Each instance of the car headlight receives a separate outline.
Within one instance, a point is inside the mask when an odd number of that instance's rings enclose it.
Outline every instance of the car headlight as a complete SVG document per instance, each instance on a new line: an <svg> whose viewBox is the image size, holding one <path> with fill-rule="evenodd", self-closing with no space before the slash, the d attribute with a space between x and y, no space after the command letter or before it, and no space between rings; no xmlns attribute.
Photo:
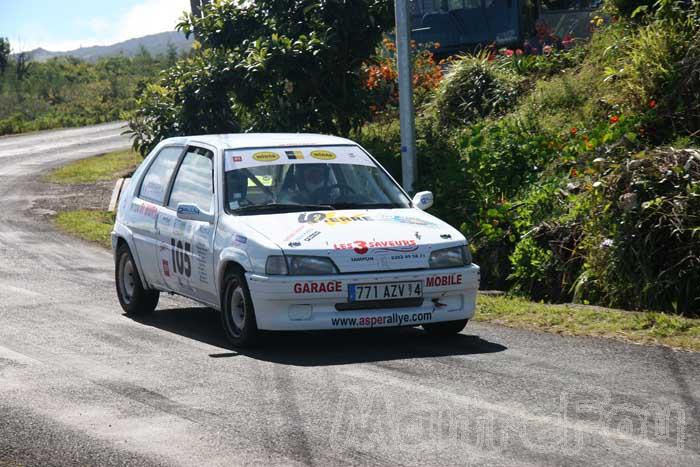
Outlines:
<svg viewBox="0 0 700 467"><path fill-rule="evenodd" d="M466 265L471 264L472 260L470 252L466 245L454 247L433 251L430 256L429 261L430 268L443 268L460 267Z"/></svg>
<svg viewBox="0 0 700 467"><path fill-rule="evenodd" d="M288 275L288 269L286 261L284 256L268 256L266 263L266 274L271 275Z"/></svg>
<svg viewBox="0 0 700 467"><path fill-rule="evenodd" d="M338 270L336 266L330 258L323 257L291 255L289 256L269 256L266 263L266 273L272 275L314 275L337 274Z"/></svg>

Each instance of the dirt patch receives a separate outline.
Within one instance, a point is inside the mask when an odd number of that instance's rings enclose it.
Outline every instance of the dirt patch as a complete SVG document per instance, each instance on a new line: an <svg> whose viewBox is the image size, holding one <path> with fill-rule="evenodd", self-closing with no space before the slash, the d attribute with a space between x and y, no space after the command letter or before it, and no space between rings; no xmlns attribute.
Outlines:
<svg viewBox="0 0 700 467"><path fill-rule="evenodd" d="M114 186L116 181L104 181L87 184L66 185L47 182L40 177L34 177L33 182L35 195L30 210L30 215L44 221L49 221L59 212L81 210L107 210Z"/></svg>

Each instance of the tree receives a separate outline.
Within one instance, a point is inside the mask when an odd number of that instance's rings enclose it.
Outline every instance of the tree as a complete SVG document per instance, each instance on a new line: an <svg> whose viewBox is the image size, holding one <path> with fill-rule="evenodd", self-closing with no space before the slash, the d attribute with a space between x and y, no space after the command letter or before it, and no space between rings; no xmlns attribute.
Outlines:
<svg viewBox="0 0 700 467"><path fill-rule="evenodd" d="M22 52L17 54L15 60L15 68L16 80L19 82L24 80L27 76L32 66L31 57L27 52Z"/></svg>
<svg viewBox="0 0 700 467"><path fill-rule="evenodd" d="M177 61L178 57L178 51L176 46L172 42L168 41L166 51L166 62L168 67L174 66Z"/></svg>
<svg viewBox="0 0 700 467"><path fill-rule="evenodd" d="M9 63L9 59L11 50L10 43L7 38L0 37L0 75L4 75L5 72Z"/></svg>
<svg viewBox="0 0 700 467"><path fill-rule="evenodd" d="M229 0L215 2L204 7L202 16L188 15L178 27L189 36L197 31L197 39L202 47L198 55L180 63L166 75L160 84L141 98L141 110L134 115L131 126L136 135L135 145L146 151L164 137L184 133L186 128L196 132L205 132L213 129L235 131L239 129L263 131L311 131L346 134L363 123L369 117L367 92L362 85L362 63L368 60L393 18L392 2L387 0L261 0L254 2ZM224 115L229 125L222 128L221 123L212 121L208 115ZM186 120L194 115L202 119L201 123Z"/></svg>
<svg viewBox="0 0 700 467"><path fill-rule="evenodd" d="M191 13L192 17L197 18L202 18L203 9L211 2L208 0L190 0L191 9ZM198 36L198 31L194 31L195 36Z"/></svg>

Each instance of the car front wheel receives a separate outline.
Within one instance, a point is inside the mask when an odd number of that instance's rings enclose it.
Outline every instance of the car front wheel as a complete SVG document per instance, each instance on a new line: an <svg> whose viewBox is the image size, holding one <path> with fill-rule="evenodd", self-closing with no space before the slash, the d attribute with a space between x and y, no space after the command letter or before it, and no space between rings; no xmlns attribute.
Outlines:
<svg viewBox="0 0 700 467"><path fill-rule="evenodd" d="M450 335L457 334L463 330L468 322L468 318L463 320L449 321L437 323L429 324L423 324L422 326L427 333L435 335L444 336Z"/></svg>
<svg viewBox="0 0 700 467"><path fill-rule="evenodd" d="M222 299L222 308L221 315L222 323L226 336L230 343L237 347L244 347L253 345L256 341L259 333L257 327L254 309L250 293L243 273L239 270L228 271L224 279L224 291Z"/></svg>
<svg viewBox="0 0 700 467"><path fill-rule="evenodd" d="M126 244L122 244L117 251L115 273L116 286L118 298L122 308L129 315L144 315L154 311L159 300L159 291L144 289L142 283L141 279L131 252Z"/></svg>

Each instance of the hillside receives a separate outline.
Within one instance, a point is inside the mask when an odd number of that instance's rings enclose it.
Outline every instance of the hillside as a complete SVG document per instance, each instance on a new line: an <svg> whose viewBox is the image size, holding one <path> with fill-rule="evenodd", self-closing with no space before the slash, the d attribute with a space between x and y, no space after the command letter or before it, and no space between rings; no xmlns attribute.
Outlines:
<svg viewBox="0 0 700 467"><path fill-rule="evenodd" d="M132 39L106 46L98 46L82 47L74 50L57 52L47 50L40 48L35 49L29 52L34 61L42 62L54 57L71 56L88 61L94 61L100 58L117 55L121 55L132 57L139 53L142 45L152 55L163 54L167 52L168 44L174 45L179 53L187 51L191 48L193 40L185 38L184 34L176 31L169 31Z"/></svg>

